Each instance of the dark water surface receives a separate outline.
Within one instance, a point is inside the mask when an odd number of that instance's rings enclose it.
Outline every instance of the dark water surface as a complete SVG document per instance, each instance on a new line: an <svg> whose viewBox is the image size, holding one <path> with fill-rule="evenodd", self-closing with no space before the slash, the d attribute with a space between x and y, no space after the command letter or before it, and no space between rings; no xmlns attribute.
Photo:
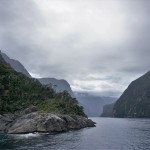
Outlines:
<svg viewBox="0 0 150 150"><path fill-rule="evenodd" d="M97 122L97 127L93 128L89 128L73 131L72 131L65 133L50 135L31 134L23 135L0 135L0 150L8 150L12 149L17 150L150 150L150 119L123 119L103 118L92 118L93 121Z"/></svg>

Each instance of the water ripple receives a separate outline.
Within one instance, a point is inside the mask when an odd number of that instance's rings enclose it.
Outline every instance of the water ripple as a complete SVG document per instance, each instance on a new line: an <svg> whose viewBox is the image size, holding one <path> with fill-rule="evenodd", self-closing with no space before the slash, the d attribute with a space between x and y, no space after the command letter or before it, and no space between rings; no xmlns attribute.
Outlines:
<svg viewBox="0 0 150 150"><path fill-rule="evenodd" d="M95 128L88 128L80 130L72 131L64 133L51 135L49 134L41 134L35 133L37 134L15 135L0 135L0 150L55 150L149 150L150 148L150 120L148 119L125 119L103 118L92 118L96 123L97 121L97 127Z"/></svg>

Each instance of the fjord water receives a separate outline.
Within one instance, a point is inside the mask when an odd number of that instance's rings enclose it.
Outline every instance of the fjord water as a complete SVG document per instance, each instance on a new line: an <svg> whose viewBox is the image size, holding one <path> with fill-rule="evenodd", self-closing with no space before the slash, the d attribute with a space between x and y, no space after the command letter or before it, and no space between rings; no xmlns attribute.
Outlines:
<svg viewBox="0 0 150 150"><path fill-rule="evenodd" d="M17 135L0 135L0 150L8 150L12 149L17 150L149 150L150 148L150 119L125 119L105 118L93 118L91 119L97 123L95 128L89 128L78 130L68 132L59 134L47 135L49 134L37 134Z"/></svg>

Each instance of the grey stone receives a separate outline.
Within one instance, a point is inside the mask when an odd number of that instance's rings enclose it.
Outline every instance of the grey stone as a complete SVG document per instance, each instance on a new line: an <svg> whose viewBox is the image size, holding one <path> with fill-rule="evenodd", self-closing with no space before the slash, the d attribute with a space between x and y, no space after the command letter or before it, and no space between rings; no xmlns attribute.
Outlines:
<svg viewBox="0 0 150 150"><path fill-rule="evenodd" d="M9 120L8 118L2 116L1 118L0 116L0 123L2 122L0 130L1 131L11 134L29 133L38 132L46 132L50 133L57 132L62 132L67 131L73 129L79 129L87 127L94 127L95 125L95 123L91 120L85 117L79 116L60 115L51 114L51 113L32 112L32 113L27 114L20 116L16 116L15 120L14 118Z"/></svg>

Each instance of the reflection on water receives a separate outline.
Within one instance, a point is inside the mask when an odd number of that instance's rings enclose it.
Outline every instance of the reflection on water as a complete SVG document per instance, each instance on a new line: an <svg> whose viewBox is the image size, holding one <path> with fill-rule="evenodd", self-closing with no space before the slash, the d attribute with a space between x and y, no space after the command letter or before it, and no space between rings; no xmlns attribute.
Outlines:
<svg viewBox="0 0 150 150"><path fill-rule="evenodd" d="M96 123L97 121L97 127L93 128L88 128L80 130L72 131L65 133L49 135L49 134L38 134L18 135L0 135L0 150L8 150L12 149L19 150L69 150L122 150L149 150L150 148L150 120L148 119L125 119L103 118L92 118Z"/></svg>

